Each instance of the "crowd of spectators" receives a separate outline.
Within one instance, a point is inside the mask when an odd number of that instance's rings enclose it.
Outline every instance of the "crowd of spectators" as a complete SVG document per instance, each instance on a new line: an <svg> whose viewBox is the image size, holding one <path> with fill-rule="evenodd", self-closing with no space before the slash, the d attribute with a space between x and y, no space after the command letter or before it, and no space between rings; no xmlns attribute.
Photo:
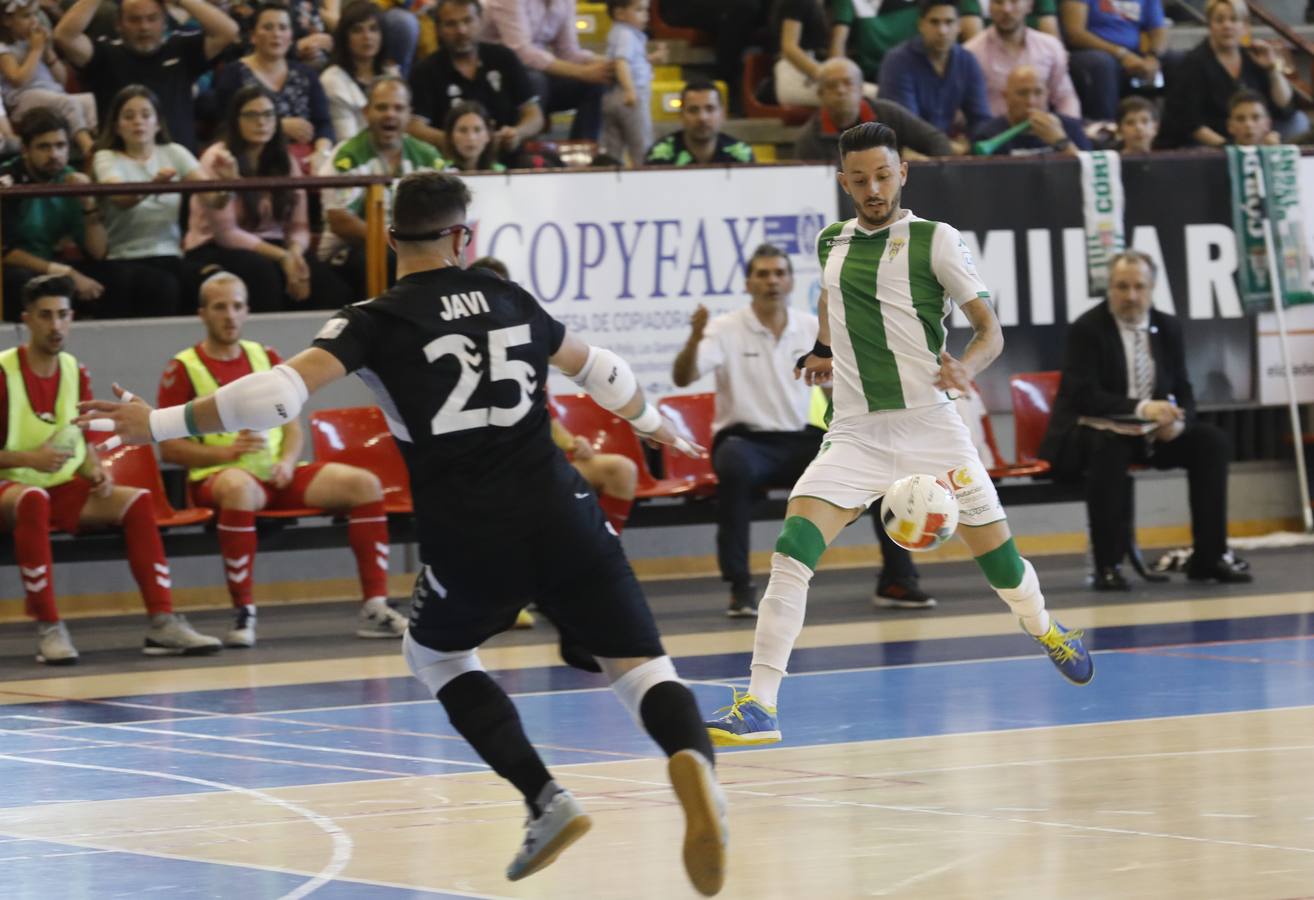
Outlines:
<svg viewBox="0 0 1314 900"><path fill-rule="evenodd" d="M665 24L710 32L717 83L686 69L675 131L653 135L653 86L667 46L648 40L651 0L606 0L610 27L604 48L581 47L574 0L432 0L419 4L374 0L292 0L241 5L231 0L0 0L0 164L9 183L162 182L253 176L401 174L421 168L488 171L561 165L552 143L541 140L551 114L570 110L569 137L596 145L595 162L614 165L744 164L755 161L754 149L725 122L740 112L744 53L759 46L776 55L756 100L815 109L793 137L794 158L833 160L839 133L858 122L883 121L895 130L910 159L971 154L1068 155L1096 146L1142 154L1157 149L1301 140L1310 123L1298 107L1282 52L1253 36L1242 0L1207 0L1207 37L1187 53L1172 53L1162 0L748 0L661 2ZM83 315L154 315L186 311L206 271L221 266L249 284L254 310L337 306L364 293L363 189L311 191L292 187L275 191L24 199L4 203L4 283L10 297L34 274L65 274L73 279Z"/></svg>

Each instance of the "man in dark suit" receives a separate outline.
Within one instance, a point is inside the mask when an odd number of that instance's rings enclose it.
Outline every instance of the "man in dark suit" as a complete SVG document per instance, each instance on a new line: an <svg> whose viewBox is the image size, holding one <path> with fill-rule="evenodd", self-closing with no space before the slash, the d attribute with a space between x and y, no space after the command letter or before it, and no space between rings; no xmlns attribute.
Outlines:
<svg viewBox="0 0 1314 900"><path fill-rule="evenodd" d="M1038 455L1050 462L1057 479L1085 481L1091 542L1095 564L1095 590L1129 590L1118 566L1129 549L1131 502L1127 472L1131 464L1187 469L1194 550L1186 575L1193 581L1249 582L1250 574L1226 558L1228 442L1221 429L1195 420L1195 401L1186 370L1184 342L1177 318L1150 308L1157 270L1151 257L1136 251L1125 251L1112 260L1107 303L1091 309L1072 323L1067 336L1064 368L1052 416ZM1130 433L1144 419L1148 434Z"/></svg>

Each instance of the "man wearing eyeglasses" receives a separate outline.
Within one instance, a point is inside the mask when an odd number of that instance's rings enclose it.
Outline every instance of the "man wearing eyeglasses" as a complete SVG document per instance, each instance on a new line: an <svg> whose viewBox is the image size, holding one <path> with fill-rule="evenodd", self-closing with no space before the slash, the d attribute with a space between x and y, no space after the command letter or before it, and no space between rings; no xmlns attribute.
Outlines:
<svg viewBox="0 0 1314 900"><path fill-rule="evenodd" d="M323 176L381 174L398 177L424 169L444 170L448 163L433 146L406 133L411 115L411 92L405 80L398 76L383 76L372 84L366 108L366 129L335 147L329 160L318 174ZM353 289L358 297L365 297L366 260L365 187L346 187L322 192L327 227L321 239L319 254ZM385 193L385 211L392 207L392 186ZM395 262L390 252L388 264L390 282L393 277Z"/></svg>

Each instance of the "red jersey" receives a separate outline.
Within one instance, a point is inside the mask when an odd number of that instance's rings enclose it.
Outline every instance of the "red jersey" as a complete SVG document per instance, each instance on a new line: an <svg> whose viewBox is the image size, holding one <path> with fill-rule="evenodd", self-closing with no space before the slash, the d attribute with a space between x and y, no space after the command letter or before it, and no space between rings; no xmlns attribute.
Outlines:
<svg viewBox="0 0 1314 900"><path fill-rule="evenodd" d="M54 373L47 377L38 375L29 367L26 346L20 346L18 350L19 361L29 402L35 413L52 421L60 384L60 370L57 366ZM7 431L9 419L7 379L0 375L0 449L7 443ZM89 374L85 366L79 363L79 400L87 401L93 398Z"/></svg>
<svg viewBox="0 0 1314 900"><path fill-rule="evenodd" d="M195 390L183 364L178 359L171 359L163 372L157 395L157 407L182 405L196 397ZM223 386L253 372L245 351L230 360L220 360L210 357L199 342L194 348L199 357L219 385ZM265 346L271 366L281 364L282 360L275 349Z"/></svg>

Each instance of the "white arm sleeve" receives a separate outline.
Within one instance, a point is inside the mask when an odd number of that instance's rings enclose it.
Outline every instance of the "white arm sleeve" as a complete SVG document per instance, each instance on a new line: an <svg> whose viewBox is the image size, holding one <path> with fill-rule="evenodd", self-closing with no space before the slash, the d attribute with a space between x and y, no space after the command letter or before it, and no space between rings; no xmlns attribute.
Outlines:
<svg viewBox="0 0 1314 900"><path fill-rule="evenodd" d="M625 406L634 396L637 389L637 382L628 363L608 349L591 346L584 366L572 379L574 383L590 394L599 405L608 410L615 411Z"/></svg>
<svg viewBox="0 0 1314 900"><path fill-rule="evenodd" d="M302 377L295 370L283 363L269 371L248 375L220 388L214 395L223 430L229 432L241 429L263 430L284 425L296 419L309 394Z"/></svg>

